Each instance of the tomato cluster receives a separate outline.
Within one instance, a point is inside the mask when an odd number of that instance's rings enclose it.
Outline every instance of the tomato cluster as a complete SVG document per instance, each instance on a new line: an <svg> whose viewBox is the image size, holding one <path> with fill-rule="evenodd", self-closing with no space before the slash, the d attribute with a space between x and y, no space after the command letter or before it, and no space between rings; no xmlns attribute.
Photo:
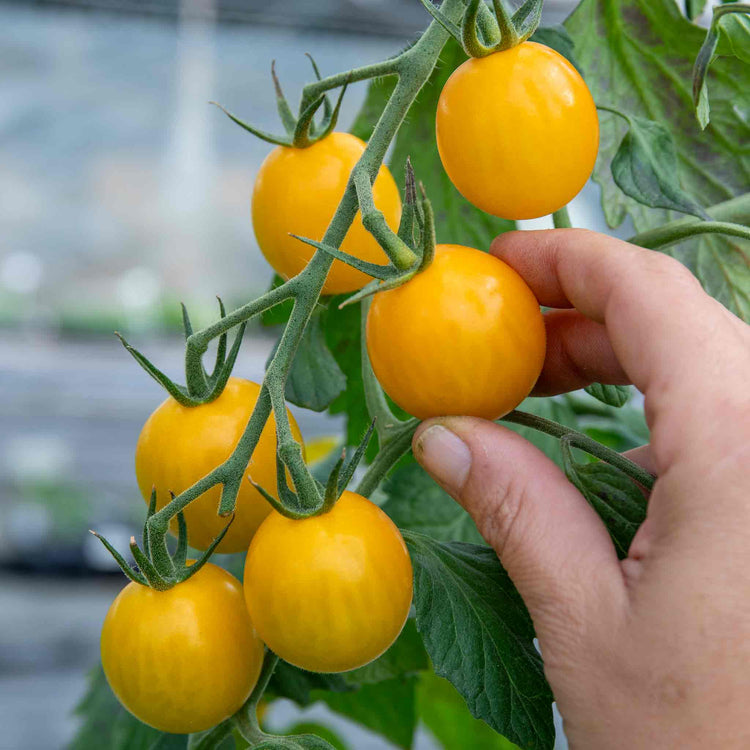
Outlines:
<svg viewBox="0 0 750 750"><path fill-rule="evenodd" d="M290 663L306 670L328 672L352 670L376 658L394 642L407 619L412 599L412 566L402 535L385 513L364 497L348 491L322 513L303 519L288 518L272 508L254 484L273 494L277 484L276 425L272 416L263 430L237 495L235 518L218 551L247 552L243 584L212 563L168 590L155 590L134 581L119 594L105 618L101 646L104 671L119 700L142 721L167 732L185 733L206 730L232 715L246 701L258 679L265 646ZM393 401L414 416L469 415L495 420L515 407L532 391L545 357L545 328L538 302L522 278L508 265L476 248L438 244L432 263L404 285L375 294L367 319L366 344L376 376ZM593 168L598 138L596 110L581 77L564 58L540 44L524 43L509 50L466 62L450 77L440 97L436 126L440 158L457 189L480 208L505 218L526 218L558 210L580 190ZM333 133L306 148L278 147L264 160L252 196L253 222L259 247L277 273L287 279L300 273L312 257L313 248L290 236L291 232L320 242L366 145L347 133ZM168 397L144 424L136 449L136 474L143 497L160 508L224 462L233 453L260 395L260 385L232 377L218 399L189 408ZM196 498L184 511L190 546L206 550L225 525L217 513L221 488L217 485ZM389 170L383 166L373 184L373 200L394 232L401 218L401 197ZM357 217L340 249L364 261L385 264L388 257ZM356 291L371 280L365 273L335 259L322 289L323 295ZM293 437L302 443L296 421L288 414Z"/></svg>

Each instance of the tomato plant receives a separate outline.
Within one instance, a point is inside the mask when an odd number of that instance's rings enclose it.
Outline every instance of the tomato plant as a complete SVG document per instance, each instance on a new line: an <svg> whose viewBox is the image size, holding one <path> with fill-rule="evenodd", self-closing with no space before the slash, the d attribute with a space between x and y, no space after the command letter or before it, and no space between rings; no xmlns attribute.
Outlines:
<svg viewBox="0 0 750 750"><path fill-rule="evenodd" d="M258 399L260 385L247 380L232 377L218 398L196 407L185 407L169 396L149 417L140 434L136 448L135 464L137 480L144 498L148 503L152 488L156 488L157 510L170 501L170 493L178 494L189 488L232 455ZM248 481L243 481L238 491L233 522L219 548L220 552L238 552L246 550L255 532L272 507ZM227 522L216 514L220 499L220 487L211 487L184 510L190 545L205 551ZM275 421L271 416L261 433L251 461L247 464L246 475L259 484L271 487L276 485L276 454ZM288 414L292 435L301 443L301 435L292 414ZM171 520L172 533L177 533L177 518Z"/></svg>
<svg viewBox="0 0 750 750"><path fill-rule="evenodd" d="M583 79L570 62L556 51L544 45L527 41L511 48L482 57L469 59L456 69L443 88L437 107L436 126L437 143L442 163L452 182L465 198L486 212L508 219L530 219L552 213L563 207L575 197L590 177L598 152L599 124L594 101Z"/></svg>
<svg viewBox="0 0 750 750"><path fill-rule="evenodd" d="M375 374L386 392L404 410L420 419L443 415L466 415L495 419L512 410L529 394L540 373L545 353L544 321L536 298L521 277L505 263L481 251L457 245L437 245L434 259L425 271L398 288L375 295L367 319L367 348Z"/></svg>
<svg viewBox="0 0 750 750"><path fill-rule="evenodd" d="M710 293L744 320L750 318L750 279L746 264L750 217L741 97L749 88L744 24L727 24L744 6L729 3L715 11L708 34L685 18L672 0L583 0L563 27L539 28L542 0L527 0L512 16L500 1L421 0L435 19L413 44L390 59L320 78L306 85L295 113L273 74L283 134L265 133L230 114L231 120L275 147L260 169L253 194L253 223L260 248L281 278L264 294L195 331L185 310L185 385L176 383L123 340L130 354L171 395L144 427L137 449L137 475L149 507L141 544L129 544L137 569L102 539L132 582L121 595L103 635L104 668L118 696L139 718L161 729L191 732L190 748L332 748L327 730L301 726L293 737L266 734L257 724L257 706L284 697L303 707L317 701L383 735L399 747L410 748L420 720L450 750L459 736L466 747L551 749L555 742L552 701L530 617L512 582L465 512L408 457L420 418L442 414L470 414L498 420L519 432L557 462L603 520L619 555L625 554L644 516L655 477L619 452L648 441L646 421L625 387L593 383L580 393L527 401L545 355L544 313L519 274L485 251L495 235L517 227L513 220L551 213L554 227L573 224L567 206L591 175L601 188L604 217L615 228L629 215L636 229L630 243L673 254L690 266ZM222 613L219 595L201 594L201 604L175 618L169 602L182 602L216 571L205 563L216 550L246 552L243 614ZM345 417L344 449L310 465L286 403ZM282 329L260 385L231 377L247 322L257 317ZM341 100L348 85L373 80L350 135L336 130ZM232 619L251 621L268 647L255 687L258 641L228 634ZM200 638L166 641L166 635L206 616ZM185 564L188 541L206 551L193 566ZM209 374L203 357L216 339L218 359ZM237 582L221 590L237 605ZM169 553L168 529L178 534L176 551ZM193 693L182 692L183 676L192 677ZM693 101L688 89L696 55ZM388 157L403 198L383 161ZM579 463L581 450L598 461ZM222 669L230 678L216 687Z"/></svg>
<svg viewBox="0 0 750 750"><path fill-rule="evenodd" d="M163 731L183 734L207 730L234 714L249 696L258 679L263 658L263 645L256 633L245 606L240 583L222 568L209 563L191 578L165 591L160 591L132 582L119 594L109 609L103 626L101 644L102 666L112 689L124 706L143 722Z"/></svg>
<svg viewBox="0 0 750 750"><path fill-rule="evenodd" d="M387 515L374 504L354 492L345 492L330 511L302 520L294 520L275 513L266 519L251 543L245 563L244 587L248 608L256 628L271 649L288 662L308 671L321 672L343 672L363 666L382 654L395 640L407 619L412 598L412 570L408 552L400 532Z"/></svg>

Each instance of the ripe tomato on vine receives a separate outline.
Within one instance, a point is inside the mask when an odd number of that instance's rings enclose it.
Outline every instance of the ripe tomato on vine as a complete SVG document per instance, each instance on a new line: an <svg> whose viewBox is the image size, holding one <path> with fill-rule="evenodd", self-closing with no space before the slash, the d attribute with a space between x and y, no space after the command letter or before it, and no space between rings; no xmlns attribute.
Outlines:
<svg viewBox="0 0 750 750"><path fill-rule="evenodd" d="M386 392L401 408L420 419L445 415L465 415L496 419L513 409L529 394L541 371L545 353L545 328L539 305L532 292L517 272L499 259L475 249L457 245L438 245L432 262L427 269L401 287L374 295L367 319L367 347L375 374Z"/></svg>
<svg viewBox="0 0 750 750"><path fill-rule="evenodd" d="M436 122L437 145L444 168L459 192L476 206L493 215L508 219L530 219L553 213L564 206L578 194L591 175L598 153L599 125L595 103L582 77L571 63L556 51L535 42L524 42L509 49L467 61L456 69L443 88L438 104Z"/></svg>

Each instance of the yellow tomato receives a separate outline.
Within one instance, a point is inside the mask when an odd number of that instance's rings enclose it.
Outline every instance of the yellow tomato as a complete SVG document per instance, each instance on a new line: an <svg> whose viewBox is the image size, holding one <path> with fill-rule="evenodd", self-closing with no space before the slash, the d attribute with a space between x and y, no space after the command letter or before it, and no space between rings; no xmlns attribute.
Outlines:
<svg viewBox="0 0 750 750"><path fill-rule="evenodd" d="M251 543L245 565L244 586L246 601L255 626L269 648L285 660L307 671L326 672L347 671L366 664L384 652L398 636L408 616L412 595L412 566L404 541L398 529L383 511L360 495L346 491L330 512L302 520L290 520L274 511L263 523Z"/></svg>
<svg viewBox="0 0 750 750"><path fill-rule="evenodd" d="M109 609L102 629L101 654L103 668L112 690L123 705L141 721L164 732L183 734L207 730L235 713L243 704L256 684L263 661L264 648L254 629L246 608L240 583L226 571L208 562L195 576L166 591L158 591L132 582L121 591Z"/></svg>
<svg viewBox="0 0 750 750"><path fill-rule="evenodd" d="M250 381L232 377L221 394L215 401L195 407L184 407L170 397L153 412L142 429L136 449L136 474L141 493L148 503L153 486L157 488L157 509L170 501L170 491L179 494L218 466L230 456L245 429L258 397L260 386ZM244 551L258 527L271 510L270 506L245 477L241 483L237 499L234 522L218 548L219 552L226 553ZM222 486L217 485L189 504L184 511L190 545L198 549L206 549L227 523L228 519L217 516ZM262 433L246 471L246 475L276 497L276 451L275 420L272 414ZM301 435L294 418L288 413L294 438L301 442ZM170 530L177 533L177 521L173 519Z"/></svg>
<svg viewBox="0 0 750 750"><path fill-rule="evenodd" d="M389 396L403 409L421 419L443 415L464 415L495 419L515 408L530 392L540 373L545 355L545 328L539 305L532 292L518 273L499 259L475 249L456 245L437 245L435 259L427 269L402 286L374 295L367 321L366 336L368 351L375 374Z"/></svg>
<svg viewBox="0 0 750 750"><path fill-rule="evenodd" d="M592 172L598 151L599 127L595 103L584 81L570 62L549 47L533 42L525 42L510 49L464 62L448 79L439 98L436 122L437 143L443 166L454 185L465 198L485 212L508 219L529 219L552 213L567 204L582 189Z"/></svg>
<svg viewBox="0 0 750 750"><path fill-rule="evenodd" d="M314 253L314 248L292 237L289 232L320 242L345 191L350 173L364 151L365 143L349 133L335 132L309 147L302 149L278 146L265 159L256 178L252 199L252 219L258 245L270 264L278 274L287 280L301 272ZM388 258L373 236L363 227L359 212L341 246L341 250L368 262L386 264ZM382 211L389 226L396 231L400 220L401 204L399 191L387 167L382 166L373 186L375 206ZM323 288L323 294L339 294L357 290L373 279L341 261L334 261Z"/></svg>

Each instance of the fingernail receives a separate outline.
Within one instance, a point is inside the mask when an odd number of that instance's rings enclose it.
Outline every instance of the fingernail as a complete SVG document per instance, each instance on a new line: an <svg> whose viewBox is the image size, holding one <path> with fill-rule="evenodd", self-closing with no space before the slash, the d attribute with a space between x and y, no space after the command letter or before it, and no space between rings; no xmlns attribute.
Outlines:
<svg viewBox="0 0 750 750"><path fill-rule="evenodd" d="M471 453L468 447L454 432L440 424L434 424L426 429L418 438L416 448L416 457L422 465L434 478L448 489L459 491L465 483L471 467Z"/></svg>

